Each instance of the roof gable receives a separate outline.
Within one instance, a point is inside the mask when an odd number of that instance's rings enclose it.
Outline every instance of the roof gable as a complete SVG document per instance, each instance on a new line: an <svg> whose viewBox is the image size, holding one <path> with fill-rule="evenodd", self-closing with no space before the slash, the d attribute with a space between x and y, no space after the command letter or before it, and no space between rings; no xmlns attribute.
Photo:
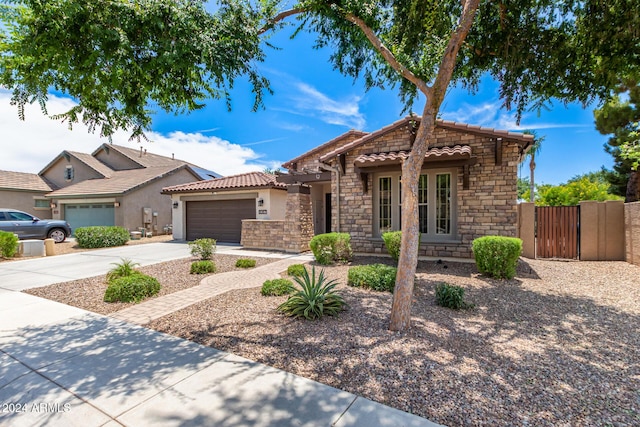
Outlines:
<svg viewBox="0 0 640 427"><path fill-rule="evenodd" d="M521 144L526 149L533 141L533 135L528 135L519 133L472 125L451 121L447 121L438 119L436 122L436 128L444 129L481 136L496 138L501 138ZM415 122L419 122L421 118L417 116L408 116L367 135L345 144L337 145L335 149L321 156L320 161L324 162L336 156L347 152L368 142L381 137L404 126L415 126Z"/></svg>
<svg viewBox="0 0 640 427"><path fill-rule="evenodd" d="M282 165L284 168L291 169L295 163L303 159L311 156L322 151L330 148L335 145L337 147L349 142L356 140L367 135L369 133L361 131L352 129L323 144L308 151L293 159L288 161Z"/></svg>
<svg viewBox="0 0 640 427"><path fill-rule="evenodd" d="M63 158L67 159L71 156L88 167L102 177L109 177L113 171L113 170L97 159L86 153L75 152L73 151L64 150L47 164L38 174L41 176L47 173L47 171L53 167L59 160Z"/></svg>

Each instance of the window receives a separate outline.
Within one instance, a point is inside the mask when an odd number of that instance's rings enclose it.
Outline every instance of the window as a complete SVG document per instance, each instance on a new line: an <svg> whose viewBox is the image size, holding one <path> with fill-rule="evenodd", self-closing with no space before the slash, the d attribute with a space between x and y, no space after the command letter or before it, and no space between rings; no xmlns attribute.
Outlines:
<svg viewBox="0 0 640 427"><path fill-rule="evenodd" d="M34 207L37 208L50 208L50 201L45 199L34 199L35 203Z"/></svg>
<svg viewBox="0 0 640 427"><path fill-rule="evenodd" d="M74 177L74 173L73 166L71 165L67 165L65 169L65 180L68 181L72 181Z"/></svg>
<svg viewBox="0 0 640 427"><path fill-rule="evenodd" d="M425 170L419 179L417 196L419 220L419 228L423 241L445 240L456 239L456 234L455 196L457 177L455 170ZM400 173L387 173L377 176L375 180L374 198L375 202L374 234L379 236L386 231L401 230L402 208L402 193L401 188L402 178Z"/></svg>

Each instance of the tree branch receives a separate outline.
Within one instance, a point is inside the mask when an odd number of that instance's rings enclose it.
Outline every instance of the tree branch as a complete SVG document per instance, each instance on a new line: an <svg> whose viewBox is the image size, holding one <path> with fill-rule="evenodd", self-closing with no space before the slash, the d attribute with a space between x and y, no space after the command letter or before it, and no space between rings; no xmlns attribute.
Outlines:
<svg viewBox="0 0 640 427"><path fill-rule="evenodd" d="M433 92L435 96L432 102L439 107L443 99L452 76L458 52L465 40L473 24L476 12L479 6L479 0L467 0L463 2L463 10L457 26L450 38L438 71L433 87Z"/></svg>
<svg viewBox="0 0 640 427"><path fill-rule="evenodd" d="M273 28L275 24L287 18L287 17L302 13L308 11L306 8L291 8L293 9L286 10L279 13L275 16L267 21L267 23L263 27L258 30L258 35L261 35Z"/></svg>
<svg viewBox="0 0 640 427"><path fill-rule="evenodd" d="M432 89L422 80L400 63L393 54L381 41L369 26L360 18L348 12L345 17L348 20L358 26L373 46L391 66L391 67L412 83L422 92L428 97L431 95Z"/></svg>

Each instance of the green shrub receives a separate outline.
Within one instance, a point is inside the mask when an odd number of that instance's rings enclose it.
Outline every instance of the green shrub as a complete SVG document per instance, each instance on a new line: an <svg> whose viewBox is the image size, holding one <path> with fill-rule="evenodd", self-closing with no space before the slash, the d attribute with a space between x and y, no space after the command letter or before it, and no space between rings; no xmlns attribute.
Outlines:
<svg viewBox="0 0 640 427"><path fill-rule="evenodd" d="M287 275L292 276L298 276L298 277L302 276L304 272L306 269L304 265L302 264L292 264L294 265L290 265L287 269Z"/></svg>
<svg viewBox="0 0 640 427"><path fill-rule="evenodd" d="M294 280L303 288L291 296L282 304L276 309L289 317L303 317L309 320L317 319L321 318L325 315L336 315L343 310L346 304L341 296L333 290L338 285L335 280L327 281L323 269L316 279L315 267L313 267L311 277L306 269L301 277L294 277Z"/></svg>
<svg viewBox="0 0 640 427"><path fill-rule="evenodd" d="M238 259L236 262L235 267L240 268L251 268L255 267L256 263L256 261L252 259Z"/></svg>
<svg viewBox="0 0 640 427"><path fill-rule="evenodd" d="M215 263L211 260L199 260L192 263L190 267L190 274L201 274L216 273L216 267Z"/></svg>
<svg viewBox="0 0 640 427"><path fill-rule="evenodd" d="M121 258L121 262L117 263L112 263L110 264L116 266L108 272L106 277L108 282L110 282L121 277L126 277L136 273L135 267L140 266L140 264L136 263L129 259Z"/></svg>
<svg viewBox="0 0 640 427"><path fill-rule="evenodd" d="M99 248L121 246L126 244L130 237L129 232L122 227L114 226L92 226L90 227L81 227L75 230L75 237L78 244L81 248Z"/></svg>
<svg viewBox="0 0 640 427"><path fill-rule="evenodd" d="M104 302L139 302L144 299L158 293L161 287L156 278L140 273L136 273L131 275L115 279L110 282L106 290L104 297Z"/></svg>
<svg viewBox="0 0 640 427"><path fill-rule="evenodd" d="M461 286L451 285L444 282L436 285L436 301L438 305L453 309L472 308L474 305L464 302L464 295L465 291Z"/></svg>
<svg viewBox="0 0 640 427"><path fill-rule="evenodd" d="M201 238L188 243L192 256L197 257L201 260L210 260L216 251L216 240L209 238Z"/></svg>
<svg viewBox="0 0 640 427"><path fill-rule="evenodd" d="M350 235L347 233L334 233L319 234L313 237L309 244L315 259L319 264L326 265L336 262L347 262L351 260L353 255L350 243Z"/></svg>
<svg viewBox="0 0 640 427"><path fill-rule="evenodd" d="M388 252L391 257L397 262L399 259L401 243L401 231L392 231L388 232L382 233L382 239L383 239Z"/></svg>
<svg viewBox="0 0 640 427"><path fill-rule="evenodd" d="M14 234L10 232L0 231L0 256L6 258L11 258L15 255L18 250L19 245L18 242L18 237Z"/></svg>
<svg viewBox="0 0 640 427"><path fill-rule="evenodd" d="M522 250L522 239L498 236L486 236L475 239L472 243L472 247L477 267L480 273L499 279L504 278L510 279L514 277L518 260Z"/></svg>
<svg viewBox="0 0 640 427"><path fill-rule="evenodd" d="M278 279L268 280L263 283L261 290L261 294L265 296L279 296L289 294L295 291L293 284L290 280L281 278L282 279Z"/></svg>
<svg viewBox="0 0 640 427"><path fill-rule="evenodd" d="M378 291L384 291L393 292L394 290L397 272L397 268L382 264L373 264L371 265L367 265L351 267L348 272L348 278L347 285L357 287L361 287Z"/></svg>

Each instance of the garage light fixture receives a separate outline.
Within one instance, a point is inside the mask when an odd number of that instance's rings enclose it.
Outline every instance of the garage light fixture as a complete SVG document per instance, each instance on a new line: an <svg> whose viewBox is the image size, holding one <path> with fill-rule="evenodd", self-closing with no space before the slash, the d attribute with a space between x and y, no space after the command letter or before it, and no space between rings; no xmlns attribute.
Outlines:
<svg viewBox="0 0 640 427"><path fill-rule="evenodd" d="M179 205L179 203L177 202L173 202L173 205L172 205L174 209L177 209Z"/></svg>
<svg viewBox="0 0 640 427"><path fill-rule="evenodd" d="M57 206L57 204L53 202L50 203L50 208L53 209L55 209Z"/></svg>
<svg viewBox="0 0 640 427"><path fill-rule="evenodd" d="M114 207L120 207L120 202L116 201L115 203L114 201Z"/></svg>
<svg viewBox="0 0 640 427"><path fill-rule="evenodd" d="M258 206L260 207L264 206L264 202L263 198L259 198L257 202L258 202Z"/></svg>

